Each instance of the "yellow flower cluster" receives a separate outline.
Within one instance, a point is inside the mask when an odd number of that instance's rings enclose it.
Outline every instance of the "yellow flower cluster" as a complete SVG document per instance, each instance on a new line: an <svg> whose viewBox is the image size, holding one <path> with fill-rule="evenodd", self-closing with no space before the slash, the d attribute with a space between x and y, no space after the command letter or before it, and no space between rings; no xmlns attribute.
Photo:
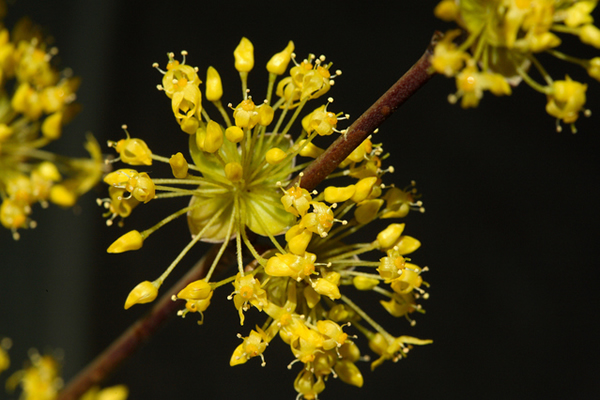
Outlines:
<svg viewBox="0 0 600 400"><path fill-rule="evenodd" d="M13 373L7 380L6 385L6 389L11 392L15 391L19 386L21 390L20 400L53 400L57 398L59 393L63 386L63 381L60 375L61 373L60 356L52 355L48 354L42 355L35 349L29 350L29 361L24 368ZM122 385L118 385L102 389L98 387L93 387L82 396L80 400L125 400L128 395L128 390L126 386ZM11 343L8 338L3 338L0 342L0 373L9 367L10 361L7 351L10 347Z"/></svg>
<svg viewBox="0 0 600 400"><path fill-rule="evenodd" d="M205 278L191 283L172 298L186 301L180 316L198 312L201 324L216 289L231 283L234 289L229 297L238 311L242 326L247 312L253 308L266 314L266 321L249 332L231 356L230 365L242 364L254 357L263 357L268 344L278 335L290 348L295 361L304 364L293 385L301 398L314 399L325 387L325 381L332 375L351 385L362 386L363 377L356 363L364 357L345 329L350 326L365 335L373 352L379 356L372 368L387 360L399 360L414 346L432 342L407 336L394 337L342 292L347 287L379 293L383 307L394 317L405 317L413 324L409 314L423 311L416 299L427 297L421 273L427 269L410 263L404 256L421 246L418 240L403 234L404 224L392 223L368 243L354 243L348 237L378 219L403 218L412 209L424 211L413 184L403 189L382 185L381 177L394 168L382 169L383 148L368 139L353 151L330 178L352 179L353 183L338 187L329 185L320 194L302 189L299 184L290 186L293 174L303 169L308 163L296 165L296 156L314 158L324 151L312 142L317 137L346 132L336 125L349 116L330 111L333 98L299 118L306 103L327 93L339 71L333 72L323 56L310 55L300 63L296 63L292 41L266 64L269 77L266 99L257 105L247 90L248 73L254 68L253 44L244 37L234 52L235 66L240 75L243 99L236 105L221 106L222 83L216 68L207 69L205 98L214 105L223 123L211 118L202 103L198 70L185 64L185 59L179 63L171 52L159 89L170 98L173 114L182 131L189 134L190 164L181 152L168 158L155 155L142 140L129 137L118 142L109 142L124 163L131 165L151 165L153 161L169 163L173 178L153 178L147 173L128 168L111 172L103 179L109 186L109 197L99 201L108 209L109 225L117 217L126 218L137 205L156 199L190 196L189 205L143 231L132 230L121 236L107 250L114 253L140 249L151 234L165 224L185 214L192 239L173 262L157 280L140 282L130 293L124 307L155 301L162 283L191 247L199 241L222 243ZM230 241L236 242L237 272L222 280L213 280L216 267ZM249 231L269 239L272 250L262 254L248 235ZM299 135L294 140L290 134L297 119L302 121ZM378 252L380 261L361 259L364 254ZM244 259L243 246L249 250L253 260ZM284 233L285 245L275 238ZM278 78L285 74L292 60L289 75Z"/></svg>
<svg viewBox="0 0 600 400"><path fill-rule="evenodd" d="M33 203L39 203L45 208L49 201L63 207L72 207L79 196L86 192L98 182L101 176L103 162L99 145L90 135L85 146L91 155L91 159L75 159L61 156L42 149L46 145L60 137L63 125L71 119L77 109L73 102L80 79L71 77L69 71L59 72L52 66L52 57L57 52L55 48L47 49L44 42L35 29L24 21L16 26L11 36L6 28L0 29L0 84L2 88L0 97L0 223L6 228L12 230L14 239L19 239L18 229L36 226L29 217Z"/></svg>
<svg viewBox="0 0 600 400"><path fill-rule="evenodd" d="M495 95L511 95L511 86L516 86L522 81L547 97L546 112L556 118L557 130L561 131L561 121L571 125L572 132L576 132L574 124L580 114L589 115L589 110L584 109L587 85L573 80L567 75L564 80L555 80L548 74L536 55L544 51L560 59L574 63L586 69L592 78L600 81L600 57L584 59L574 57L556 50L562 41L559 34L569 34L577 36L582 43L600 49L600 30L594 24L592 13L597 4L597 0L443 0L435 7L435 15L443 20L456 22L461 29L449 31L435 47L431 62L434 71L456 79L457 92L448 98L453 103L460 99L462 108L476 107L487 89ZM532 65L543 78L543 83L534 80L529 74Z"/></svg>

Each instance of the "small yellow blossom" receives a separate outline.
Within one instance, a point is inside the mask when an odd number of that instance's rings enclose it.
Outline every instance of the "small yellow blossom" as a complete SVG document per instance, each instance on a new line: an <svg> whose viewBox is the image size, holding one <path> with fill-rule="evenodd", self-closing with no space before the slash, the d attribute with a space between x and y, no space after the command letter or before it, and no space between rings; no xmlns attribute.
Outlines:
<svg viewBox="0 0 600 400"><path fill-rule="evenodd" d="M457 92L448 98L452 104L460 99L462 108L477 107L485 91L489 90L495 95L510 95L513 87L525 82L534 89L548 97L547 112L561 121L571 125L573 132L577 131L573 125L585 101L583 84L576 88L573 86L556 99L556 83L565 81L554 81L537 57L537 53L546 52L560 59L581 65L594 77L598 75L589 61L573 57L558 50L563 41L560 35L569 34L577 36L582 43L600 48L600 30L594 24L592 13L598 1L581 0L565 1L543 0L502 0L492 1L470 0L441 0L433 12L437 17L446 21L455 21L460 29L448 31L443 39L436 45L432 59L432 70L450 77L455 77ZM536 69L543 79L541 84L529 74L530 68ZM556 130L562 130L559 123Z"/></svg>
<svg viewBox="0 0 600 400"><path fill-rule="evenodd" d="M65 124L74 116L77 108L74 103L75 93L79 85L79 80L55 69L52 58L55 52L48 49L45 40L36 33L36 27L21 24L19 30L12 34L5 28L0 29L0 101L2 105L0 115L0 221L4 227L11 230L14 239L20 238L19 229L35 227L36 223L30 217L37 202L45 208L49 201L62 207L73 207L78 198L92 188L102 177L104 163L99 146L90 135L85 147L91 155L89 159L79 159L60 156L45 149L48 144L60 138Z"/></svg>
<svg viewBox="0 0 600 400"><path fill-rule="evenodd" d="M142 304L152 302L157 297L158 291L158 287L156 282L143 281L136 286L129 294L126 300L124 308L128 309L136 304Z"/></svg>

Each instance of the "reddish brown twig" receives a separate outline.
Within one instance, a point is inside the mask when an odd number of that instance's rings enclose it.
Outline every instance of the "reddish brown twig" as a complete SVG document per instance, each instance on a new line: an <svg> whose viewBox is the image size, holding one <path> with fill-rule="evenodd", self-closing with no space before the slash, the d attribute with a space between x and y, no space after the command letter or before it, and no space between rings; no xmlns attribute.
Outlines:
<svg viewBox="0 0 600 400"><path fill-rule="evenodd" d="M172 301L171 296L177 293L190 283L204 277L208 268L212 263L218 251L220 246L214 246L194 267L171 288L167 291L152 308L149 313L137 321L131 326L82 371L69 382L65 389L60 392L57 400L75 400L81 397L88 389L102 381L126 359L134 353L144 342L147 338L151 337L166 320L175 314L175 310L181 307L181 303Z"/></svg>
<svg viewBox="0 0 600 400"><path fill-rule="evenodd" d="M431 78L429 61L434 45L442 35L436 32L428 48L420 59L378 100L349 127L346 135L337 140L305 170L302 180L302 187L312 190L327 176L359 145L376 129L401 105ZM58 400L76 400L93 386L98 384L103 380L123 361L136 351L146 339L152 336L167 318L172 315L180 305L171 300L171 296L178 292L191 282L203 278L207 268L212 262L218 251L219 246L215 246L197 264L158 301L147 315L136 322L73 379L59 395Z"/></svg>
<svg viewBox="0 0 600 400"><path fill-rule="evenodd" d="M311 163L303 172L304 174L301 181L301 186L309 191L313 189L331 173L335 170L340 163L371 134L399 107L433 77L429 70L431 65L430 60L434 46L442 37L442 33L436 32L433 37L428 48L418 61L386 92L349 127L347 133L339 138L329 146L327 150ZM294 185L297 179L288 186Z"/></svg>

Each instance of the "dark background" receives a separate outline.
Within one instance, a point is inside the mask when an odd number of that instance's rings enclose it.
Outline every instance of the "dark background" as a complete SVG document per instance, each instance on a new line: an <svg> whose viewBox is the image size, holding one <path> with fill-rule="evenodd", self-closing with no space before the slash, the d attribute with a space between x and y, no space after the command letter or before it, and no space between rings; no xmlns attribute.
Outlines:
<svg viewBox="0 0 600 400"><path fill-rule="evenodd" d="M596 398L600 395L598 327L598 217L600 85L575 66L541 57L556 80L567 74L589 83L587 106L596 114L578 121L579 133L555 132L554 119L545 113L545 97L522 84L509 99L486 94L478 110L465 110L447 103L446 96L455 90L453 80L436 77L383 125L375 141L382 141L397 172L386 179L402 186L416 179L428 212L407 217L407 232L424 243L412 260L431 269L424 278L431 283L431 296L415 327L381 314L383 324L395 335L406 334L435 340L433 345L417 348L397 364L387 362L371 374L367 363L361 364L366 383L360 390L330 379L322 398L373 398L384 395L411 398L530 398L535 397ZM9 10L8 24L26 13L54 34L62 67L70 67L84 80L77 97L83 108L53 149L62 154L83 156L84 132L92 131L101 143L122 138L121 124L127 123L133 136L140 136L163 157L186 148L186 137L175 124L167 97L155 89L162 76L150 66L156 61L165 66L165 52L189 51L188 64L200 67L200 76L210 64L219 70L226 86L225 103L239 101L239 84L231 53L243 35L254 42L256 65L250 76L250 87L260 99L267 78L262 66L292 38L300 59L310 52L326 55L343 73L329 94L336 99L334 107L357 117L421 55L434 30L450 27L431 16L435 1L398 2L390 8L374 1L353 7L344 2L213 2L62 1L18 1ZM0 232L0 335L12 337L13 372L31 347L65 350L64 376L67 380L148 309L147 305L122 310L126 295L140 280L155 280L190 238L184 221L173 222L154 236L155 242L138 252L109 256L104 251L113 240L130 229L144 229L183 204L150 204L137 208L123 229L106 227L95 199L106 194L105 187L82 197L75 212L51 206L49 210L33 209L38 229L21 232L21 241L13 242L9 231ZM144 348L122 366L106 384L126 383L133 398L294 398L293 381L300 368L286 369L293 356L280 341L266 351L267 366L263 369L255 359L239 367L229 368L230 354L239 343L238 331L246 335L251 326L239 327L236 311L223 290L217 291L202 327L195 325L195 318L173 319ZM200 247L189 254L165 284L166 289L204 252ZM585 57L598 56L598 51L573 46L565 52ZM373 313L380 307L370 297Z"/></svg>

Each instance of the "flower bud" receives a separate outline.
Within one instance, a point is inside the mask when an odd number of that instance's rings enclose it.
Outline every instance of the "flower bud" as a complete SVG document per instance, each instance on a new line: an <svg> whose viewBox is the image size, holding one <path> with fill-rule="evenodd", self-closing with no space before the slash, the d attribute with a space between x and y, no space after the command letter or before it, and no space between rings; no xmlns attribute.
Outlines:
<svg viewBox="0 0 600 400"><path fill-rule="evenodd" d="M362 276L355 276L352 282L356 289L363 291L366 291L371 290L379 284L379 280Z"/></svg>
<svg viewBox="0 0 600 400"><path fill-rule="evenodd" d="M391 224L377 235L377 240L382 250L385 250L393 247L396 242L400 237L404 229L405 225L404 223L400 224L395 223Z"/></svg>
<svg viewBox="0 0 600 400"><path fill-rule="evenodd" d="M189 117L187 118L183 118L179 121L182 132L183 131L188 134L194 134L197 130L199 126L199 122L197 118L193 117Z"/></svg>
<svg viewBox="0 0 600 400"><path fill-rule="evenodd" d="M227 179L232 182L236 182L240 181L243 177L243 167L237 162L231 162L226 164L225 169L225 174Z"/></svg>
<svg viewBox="0 0 600 400"><path fill-rule="evenodd" d="M600 49L600 29L592 24L582 26L579 32L579 37L582 42L586 44L592 45L598 49Z"/></svg>
<svg viewBox="0 0 600 400"><path fill-rule="evenodd" d="M252 70L254 63L253 45L249 39L243 37L238 45L234 51L235 65L236 70L240 72L248 72Z"/></svg>
<svg viewBox="0 0 600 400"><path fill-rule="evenodd" d="M283 161L286 157L287 153L282 150L276 147L274 147L267 151L265 158L266 162L270 164L271 165L276 165Z"/></svg>
<svg viewBox="0 0 600 400"><path fill-rule="evenodd" d="M312 286L315 291L319 294L327 296L333 300L338 299L341 297L338 286L334 284L328 280L323 278L318 278Z"/></svg>
<svg viewBox="0 0 600 400"><path fill-rule="evenodd" d="M215 68L210 65L207 71L206 90L206 99L212 102L215 102L220 100L223 94L222 82L219 74Z"/></svg>
<svg viewBox="0 0 600 400"><path fill-rule="evenodd" d="M268 62L266 67L269 72L278 75L284 74L291 59L291 56L294 49L294 43L290 40L288 44L284 50L274 55Z"/></svg>
<svg viewBox="0 0 600 400"><path fill-rule="evenodd" d="M258 123L262 126L267 126L273 121L274 115L274 111L273 109L270 105L266 104L262 104L258 109L259 118L259 122Z"/></svg>
<svg viewBox="0 0 600 400"><path fill-rule="evenodd" d="M417 250L421 245L420 241L410 236L401 236L395 245L398 249L399 254L406 255L404 254L409 254Z"/></svg>
<svg viewBox="0 0 600 400"><path fill-rule="evenodd" d="M345 383L359 387L362 387L364 382L363 376L358 368L354 363L344 360L340 360L342 361L337 362L334 368L340 379Z"/></svg>
<svg viewBox="0 0 600 400"><path fill-rule="evenodd" d="M434 9L434 15L438 18L443 20L447 22L451 22L457 18L460 12L459 7L454 0L442 0Z"/></svg>
<svg viewBox="0 0 600 400"><path fill-rule="evenodd" d="M330 186L325 188L324 193L324 197L326 202L333 203L343 202L349 199L354 195L356 190L355 185L352 184L346 187L336 187Z"/></svg>
<svg viewBox="0 0 600 400"><path fill-rule="evenodd" d="M599 81L600 81L600 57L595 57L591 59L587 65L587 71L590 76L595 79Z"/></svg>
<svg viewBox="0 0 600 400"><path fill-rule="evenodd" d="M142 247L144 238L137 230L133 230L118 238L118 239L111 244L107 250L108 253L120 253L128 251L140 249Z"/></svg>
<svg viewBox="0 0 600 400"><path fill-rule="evenodd" d="M210 284L204 280L198 280L189 284L177 294L178 299L195 300L202 300L208 298L212 291Z"/></svg>
<svg viewBox="0 0 600 400"><path fill-rule="evenodd" d="M71 190L61 184L56 184L51 187L50 192L49 200L53 203L63 207L72 207L76 203L77 199L77 195Z"/></svg>
<svg viewBox="0 0 600 400"><path fill-rule="evenodd" d="M128 309L135 304L142 304L151 302L157 297L158 291L158 286L153 282L145 281L138 284L129 294L126 300L124 308Z"/></svg>
<svg viewBox="0 0 600 400"><path fill-rule="evenodd" d="M305 146L300 150L299 155L300 155L304 157L316 158L320 156L324 151L324 149L322 149L315 145L311 142L305 145L304 144L305 140L303 140L298 143L299 146Z"/></svg>
<svg viewBox="0 0 600 400"><path fill-rule="evenodd" d="M375 219L380 209L384 202L382 199L372 199L361 202L355 211L354 215L356 220L360 224L366 224L370 222Z"/></svg>
<svg viewBox="0 0 600 400"><path fill-rule="evenodd" d="M45 118L44 122L42 124L41 129L43 136L51 140L56 140L61 136L62 126L62 119L63 115L62 112L56 112Z"/></svg>
<svg viewBox="0 0 600 400"><path fill-rule="evenodd" d="M377 177L373 176L374 177L369 177L359 180L356 184L356 189L355 193L351 198L355 203L359 203L364 200L370 195L372 190L378 179Z"/></svg>
<svg viewBox="0 0 600 400"><path fill-rule="evenodd" d="M240 127L234 125L229 127L225 130L225 135L229 141L233 143L237 143L241 142L244 136L244 132L243 131Z"/></svg>
<svg viewBox="0 0 600 400"><path fill-rule="evenodd" d="M182 179L187 176L189 166L182 153L178 152L177 154L170 156L169 163L171 167L173 174L175 178Z"/></svg>
<svg viewBox="0 0 600 400"><path fill-rule="evenodd" d="M312 232L305 229L299 233L292 237L288 239L286 232L286 239L288 242L288 247L290 252L297 255L303 255L305 252L307 247L311 240L312 236Z"/></svg>
<svg viewBox="0 0 600 400"><path fill-rule="evenodd" d="M61 176L56 165L48 161L44 161L38 165L36 169L40 174L41 177L45 179L50 181L57 182L61 179Z"/></svg>
<svg viewBox="0 0 600 400"><path fill-rule="evenodd" d="M212 120L208 122L206 130L206 137L204 143L204 150L209 153L213 153L219 150L223 143L223 132L221 126L216 122Z"/></svg>

